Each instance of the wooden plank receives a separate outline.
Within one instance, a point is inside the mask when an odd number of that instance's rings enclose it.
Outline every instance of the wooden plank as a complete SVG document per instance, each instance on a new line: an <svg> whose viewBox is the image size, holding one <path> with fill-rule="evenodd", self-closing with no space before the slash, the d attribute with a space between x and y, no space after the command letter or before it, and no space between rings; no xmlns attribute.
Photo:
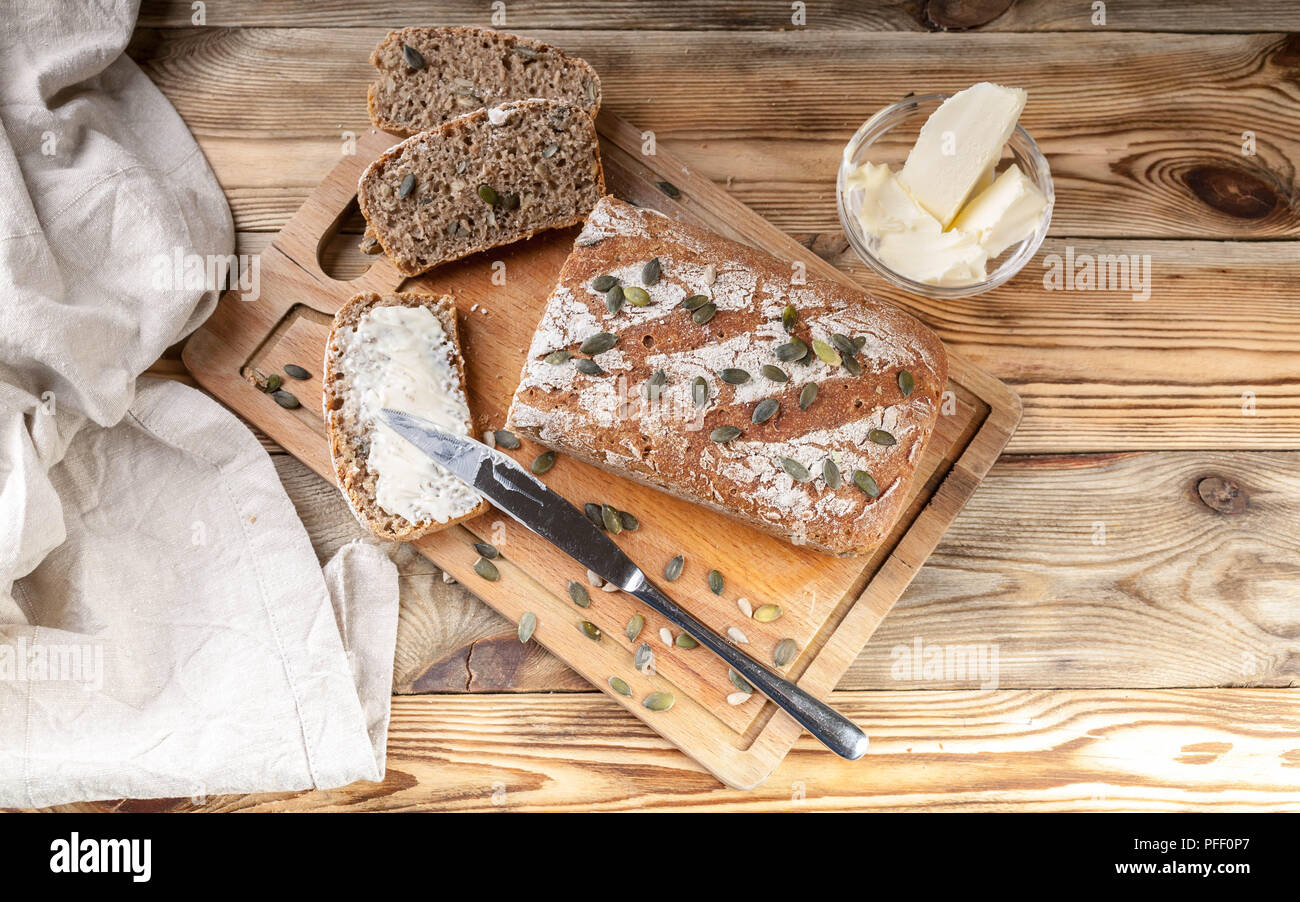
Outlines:
<svg viewBox="0 0 1300 902"><path fill-rule="evenodd" d="M739 198L784 231L837 231L833 178L842 144L866 116L910 92L952 91L984 78L1025 86L1031 97L1023 121L1051 159L1057 194L1052 234L1200 238L1271 238L1300 235L1295 176L1300 155L1300 102L1277 87L1290 82L1300 65L1300 45L1293 34L1157 36L1103 32L1041 35L729 33L534 31L591 60L603 77L606 108L652 132L693 171L729 185ZM130 50L186 118L233 199L239 228L274 228L337 158L343 130L359 133L365 128L364 97L372 71L366 59L385 28L139 30ZM1256 155L1242 154L1245 131L1254 133ZM1079 103L1079 85L1088 85L1087 103Z"/></svg>
<svg viewBox="0 0 1300 902"><path fill-rule="evenodd" d="M992 678L1000 688L1291 686L1300 681L1300 616L1292 602L1300 588L1300 453L1189 452L1153 454L1007 457L1000 460L839 684L839 689L968 689ZM395 684L397 692L576 690L589 686L549 654L519 648L512 626L462 587L445 585L436 567L406 546L389 546L403 579ZM275 465L323 561L346 542L362 536L335 487L286 454L278 454ZM1235 502L1212 509L1195 489L1205 479L1227 481L1239 489ZM943 653L928 673L912 662ZM980 654L996 671L978 669Z"/></svg>
<svg viewBox="0 0 1300 902"><path fill-rule="evenodd" d="M853 30L890 32L977 29L984 31L1095 31L1252 32L1300 30L1300 9L1287 0L1253 0L1248 9L1202 0L1126 0L1121 4L1108 4L1105 25L1095 23L1091 4L1063 4L1056 0L977 0L973 2L908 2L864 3L859 0L820 0L806 4L805 30L817 31ZM795 28L790 0L677 0L669 5L657 0L532 0L523 4L509 4L504 29L722 29L787 30ZM491 6L481 0L395 0L376 5L347 0L222 0L205 11L207 26L368 26L402 27L414 24L491 26ZM144 0L138 24L155 27L184 27L193 24L192 0Z"/></svg>
<svg viewBox="0 0 1300 902"><path fill-rule="evenodd" d="M1230 690L1107 690L835 693L834 703L866 728L873 746L860 762L842 762L804 737L763 787L746 793L723 789L701 768L603 696L483 695L394 698L385 782L356 784L335 791L218 797L198 807L188 800L67 806L71 809L253 811L363 811L368 810L511 811L1063 811L1300 810L1300 741L1295 732L1300 692L1281 689Z"/></svg>

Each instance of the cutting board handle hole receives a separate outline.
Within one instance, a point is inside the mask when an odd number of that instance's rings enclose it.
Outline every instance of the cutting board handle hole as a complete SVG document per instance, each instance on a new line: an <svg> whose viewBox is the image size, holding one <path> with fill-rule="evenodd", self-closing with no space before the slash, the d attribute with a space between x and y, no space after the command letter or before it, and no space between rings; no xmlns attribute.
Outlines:
<svg viewBox="0 0 1300 902"><path fill-rule="evenodd" d="M322 273L337 281L348 282L362 277L374 264L385 259L382 254L365 254L360 247L364 237L366 222L360 211L354 196L328 229L322 234L317 249L317 263Z"/></svg>

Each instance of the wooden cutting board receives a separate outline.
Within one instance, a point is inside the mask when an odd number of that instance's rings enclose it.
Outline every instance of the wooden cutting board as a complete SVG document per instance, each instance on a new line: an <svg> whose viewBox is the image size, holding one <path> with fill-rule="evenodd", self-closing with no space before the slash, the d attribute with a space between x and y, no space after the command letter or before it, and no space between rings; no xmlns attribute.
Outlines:
<svg viewBox="0 0 1300 902"><path fill-rule="evenodd" d="M578 506L594 500L634 513L641 526L616 540L655 579L679 552L688 560L681 577L667 587L679 601L720 633L735 625L751 640L746 650L767 664L778 641L792 637L801 651L785 673L818 696L829 694L1001 452L1020 418L1020 401L1010 388L955 355L938 425L917 472L907 510L885 544L868 558L838 559L785 543L708 511L562 456L544 481ZM344 157L262 255L258 297L226 292L212 317L190 338L182 358L198 382L327 479L334 480L320 410L323 349L334 312L359 291L422 290L455 296L461 320L471 404L478 433L502 426L537 321L578 230L561 230L451 264L407 282L382 256L361 277L343 283L325 274L319 255L353 206L360 171L397 139L373 130L359 139L355 155ZM657 635L666 622L627 595L591 589L591 607L578 609L567 594L570 580L586 584L584 568L496 511L421 540L418 550L514 622L529 610L539 618L534 638L729 785L752 789L768 776L793 745L802 728L760 696L731 707L727 667L706 649L666 648ZM706 178L693 175L668 153L643 154L640 130L604 112L598 120L608 191L622 198L768 251L799 269L854 285L851 279L778 230ZM285 386L303 406L288 410L252 386L253 373L282 373L286 364L299 364L312 374L306 382L285 378ZM500 579L489 583L474 572L476 540L498 546ZM742 596L752 604L779 603L786 613L771 624L746 619L737 604ZM656 674L643 677L632 666L632 653L639 641L649 641L656 650ZM669 711L649 712L640 702L656 689L671 692L676 702ZM513 456L526 465L544 449L526 440ZM623 630L634 613L645 615L645 627L635 642ZM705 575L716 567L725 577L722 596L711 593ZM608 689L610 677L621 676L634 690L630 699ZM604 638L593 642L577 626L585 618L600 627Z"/></svg>

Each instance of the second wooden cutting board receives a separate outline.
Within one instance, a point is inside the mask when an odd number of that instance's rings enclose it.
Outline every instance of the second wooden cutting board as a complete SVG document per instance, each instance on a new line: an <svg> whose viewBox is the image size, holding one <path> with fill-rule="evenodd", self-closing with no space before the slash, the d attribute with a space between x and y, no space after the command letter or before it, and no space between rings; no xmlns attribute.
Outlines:
<svg viewBox="0 0 1300 902"><path fill-rule="evenodd" d="M800 651L784 672L805 688L824 696L842 675L1006 443L1019 416L1019 401L1003 384L955 357L938 427L918 470L907 510L887 542L870 558L840 559L799 548L679 500L562 456L544 481L580 507L587 502L607 503L635 514L641 525L616 540L655 579L677 553L687 557L682 576L665 588L718 632L741 626L753 656L770 665L776 643L791 638ZM230 292L185 349L184 360L199 382L326 478L333 480L319 409L321 362L332 314L358 291L420 290L454 295L461 318L471 403L479 433L502 426L537 321L577 230L558 231L468 258L407 282L382 258L358 279L340 283L322 272L318 255L353 201L359 171L395 139L374 131L320 185L263 256L260 295L251 299ZM735 707L725 700L734 691L724 664L705 649L666 648L657 637L665 623L629 596L588 587L584 568L506 517L495 512L419 541L420 551L513 621L530 611L538 617L536 639L727 783L740 789L757 785L776 767L800 733L798 725L759 695ZM598 121L609 192L771 252L810 272L848 281L845 276L781 233L706 179L692 176L668 154L642 155L639 130L604 113ZM289 411L251 386L255 373L281 372L286 364L303 365L313 378L288 385L304 404ZM485 581L473 570L478 540L498 546L500 580ZM786 613L771 624L745 618L737 601L742 597L754 606L778 602ZM633 669L632 650L644 640L656 648L656 674L644 676ZM669 711L649 711L641 701L654 691L672 692L676 702ZM581 609L570 599L570 582L585 586L592 603ZM544 449L526 441L513 455L526 465ZM711 592L705 577L715 567L725 576L722 595ZM635 613L646 617L640 636L629 640L624 628ZM610 677L621 677L633 690L630 698L611 691ZM603 635L595 642L577 627L583 619L598 625Z"/></svg>

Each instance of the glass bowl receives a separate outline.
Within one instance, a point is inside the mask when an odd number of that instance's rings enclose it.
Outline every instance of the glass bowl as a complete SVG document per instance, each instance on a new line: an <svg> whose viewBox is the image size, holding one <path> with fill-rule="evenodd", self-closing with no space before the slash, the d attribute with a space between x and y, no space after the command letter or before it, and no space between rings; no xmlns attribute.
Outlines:
<svg viewBox="0 0 1300 902"><path fill-rule="evenodd" d="M862 163L888 164L895 172L902 166L923 125L929 117L950 95L933 94L911 97L880 110L863 124L845 146L838 172L837 187L839 216L848 241L862 260L878 274L901 289L924 296L941 299L969 297L989 290L1005 282L1023 268L1035 255L1047 233L1054 204L1054 190L1048 162L1031 136L1018 124L1004 149L999 172L1012 160L1044 195L1047 203L1041 222L1032 234L1003 251L983 281L961 286L938 286L916 281L892 270L875 255L873 248L879 241L863 232L857 216L862 190L846 188L848 176Z"/></svg>

